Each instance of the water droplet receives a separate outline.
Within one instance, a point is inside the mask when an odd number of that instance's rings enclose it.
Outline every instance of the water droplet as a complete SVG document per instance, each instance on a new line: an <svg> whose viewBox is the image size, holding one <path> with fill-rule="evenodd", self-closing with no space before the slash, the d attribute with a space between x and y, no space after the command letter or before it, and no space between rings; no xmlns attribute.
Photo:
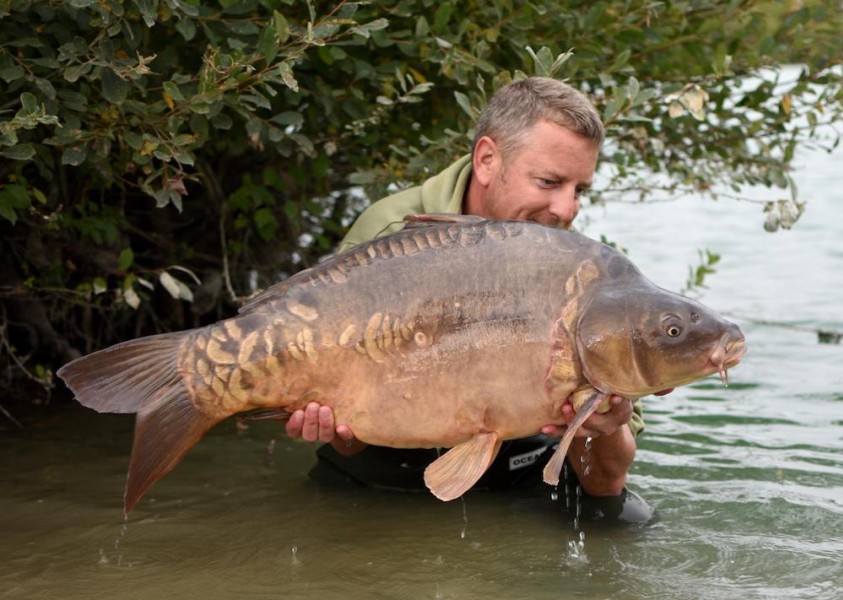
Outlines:
<svg viewBox="0 0 843 600"><path fill-rule="evenodd" d="M580 485L577 485L576 488L575 508L575 512L574 527L575 531L579 531L579 520L581 516L582 510L582 489Z"/></svg>
<svg viewBox="0 0 843 600"><path fill-rule="evenodd" d="M580 463L582 468L582 472L583 476L588 476L590 472L590 466L588 456L590 454L593 438L590 436L586 438L584 445L584 450L580 457Z"/></svg>
<svg viewBox="0 0 843 600"><path fill-rule="evenodd" d="M585 552L585 532L579 531L578 540L568 540L568 548L567 565L585 564L588 563L588 558Z"/></svg>
<svg viewBox="0 0 843 600"><path fill-rule="evenodd" d="M468 522L467 511L467 505L465 501L465 497L461 495L460 499L462 503L463 527L460 535L461 539L465 539Z"/></svg>
<svg viewBox="0 0 843 600"><path fill-rule="evenodd" d="M563 478L565 485L564 484L565 507L566 511L570 509L570 498L571 494L570 487L570 483L568 467L568 463L566 461L563 465Z"/></svg>

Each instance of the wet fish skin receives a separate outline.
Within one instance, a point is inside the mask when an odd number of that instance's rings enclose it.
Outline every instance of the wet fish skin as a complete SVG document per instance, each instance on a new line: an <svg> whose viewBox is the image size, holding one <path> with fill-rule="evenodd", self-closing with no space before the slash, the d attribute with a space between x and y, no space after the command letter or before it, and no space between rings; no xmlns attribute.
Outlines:
<svg viewBox="0 0 843 600"><path fill-rule="evenodd" d="M105 412L138 412L125 499L127 513L152 484L171 470L212 425L234 414L261 407L291 412L315 400L332 407L338 424L347 424L363 442L394 447L455 447L430 467L426 480L436 496L448 500L466 491L494 458L502 440L530 435L549 423L562 424L561 407L573 392L577 399L615 393L637 397L694 380L736 364L744 350L741 331L703 306L654 286L621 253L577 234L529 223L474 221L432 224L413 228L364 244L269 288L236 316L204 328L125 342L69 363L58 372L83 405ZM682 328L681 339L667 335L666 322Z"/></svg>

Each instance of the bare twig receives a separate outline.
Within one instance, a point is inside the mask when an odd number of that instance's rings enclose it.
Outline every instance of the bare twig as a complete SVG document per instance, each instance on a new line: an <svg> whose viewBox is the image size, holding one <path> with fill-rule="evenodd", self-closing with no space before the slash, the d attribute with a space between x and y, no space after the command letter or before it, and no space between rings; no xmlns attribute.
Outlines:
<svg viewBox="0 0 843 600"><path fill-rule="evenodd" d="M226 214L226 204L225 197L218 182L211 169L208 169L204 163L200 162L197 166L201 176L205 181L206 185L206 189L211 197L215 200L219 210L219 235L221 251L222 273L223 281L227 292L231 301L237 304L241 304L243 299L236 294L231 281L227 241L225 228Z"/></svg>
<svg viewBox="0 0 843 600"><path fill-rule="evenodd" d="M2 320L0 320L0 346L4 349L20 371L29 379L39 384L48 392L53 388L52 377L46 378L39 377L33 373L25 366L24 362L20 359L11 345L6 334L7 330L7 323L5 306L0 305L2 308ZM4 409L3 412L10 416Z"/></svg>
<svg viewBox="0 0 843 600"><path fill-rule="evenodd" d="M0 411L17 427L22 430L24 429L23 425L0 403Z"/></svg>

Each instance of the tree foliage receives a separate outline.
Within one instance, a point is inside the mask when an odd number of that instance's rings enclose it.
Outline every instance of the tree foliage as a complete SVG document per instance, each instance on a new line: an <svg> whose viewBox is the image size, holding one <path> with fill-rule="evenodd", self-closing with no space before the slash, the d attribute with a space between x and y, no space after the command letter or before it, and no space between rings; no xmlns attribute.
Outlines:
<svg viewBox="0 0 843 600"><path fill-rule="evenodd" d="M0 300L1 386L19 377L50 389L53 369L73 356L131 336L202 324L230 314L242 297L330 252L357 211L390 189L418 182L469 150L474 119L494 89L527 73L561 77L588 93L606 121L609 136L600 161L611 182L601 194L640 199L692 190L717 194L725 186L762 185L790 192L765 204L767 227L790 226L802 211L788 172L799 144L837 145L836 134L821 136L840 116L842 99L838 41L843 19L836 2L724 0L556 2L389 0L372 4L291 0L74 0L62 3L27 0L0 0ZM777 67L793 62L802 66L784 82Z"/></svg>

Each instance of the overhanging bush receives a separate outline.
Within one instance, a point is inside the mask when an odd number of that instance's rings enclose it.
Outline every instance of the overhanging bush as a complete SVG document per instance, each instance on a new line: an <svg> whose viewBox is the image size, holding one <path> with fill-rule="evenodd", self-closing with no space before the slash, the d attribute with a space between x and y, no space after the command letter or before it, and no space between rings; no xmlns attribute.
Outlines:
<svg viewBox="0 0 843 600"><path fill-rule="evenodd" d="M200 324L232 313L240 297L329 253L363 202L358 185L373 199L392 185L406 185L424 178L469 149L473 118L496 87L527 72L562 77L591 95L610 128L602 162L616 191L627 189L639 197L693 190L715 193L718 185L760 184L788 189L788 168L798 143L821 143L816 128L839 117L841 100L838 47L841 16L832 3L806 1L796 8L776 2L440 2L413 0L372 3L276 1L204 2L169 0L43 2L0 0L0 245L0 339L2 346L0 386L27 379L50 388L54 368L74 355L132 336ZM758 78L760 68L791 62L807 65L786 87L772 77ZM774 209L787 226L799 215L794 196L775 197Z"/></svg>

